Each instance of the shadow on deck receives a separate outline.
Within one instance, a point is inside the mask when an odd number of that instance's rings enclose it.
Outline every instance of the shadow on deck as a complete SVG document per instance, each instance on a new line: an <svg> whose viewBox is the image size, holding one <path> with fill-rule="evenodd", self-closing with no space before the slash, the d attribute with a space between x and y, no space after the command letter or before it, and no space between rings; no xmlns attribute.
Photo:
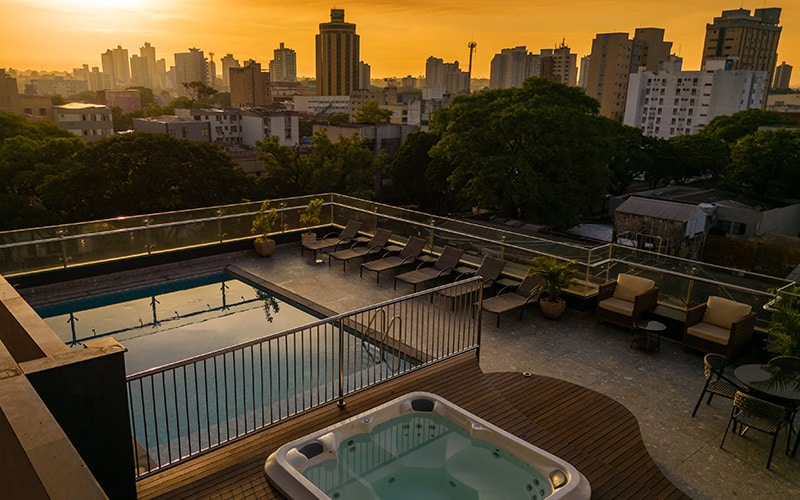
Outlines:
<svg viewBox="0 0 800 500"><path fill-rule="evenodd" d="M249 498L284 498L265 478L263 468L266 457L284 443L362 412L410 391L428 391L439 395L514 434L570 462L588 478L595 498L689 498L664 476L647 452L636 419L625 407L605 395L571 383L543 376L506 372L483 374L474 353L467 353L367 390L347 399L346 409L330 404L274 425L262 431L139 481L137 488L138 498L199 498L222 497Z"/></svg>

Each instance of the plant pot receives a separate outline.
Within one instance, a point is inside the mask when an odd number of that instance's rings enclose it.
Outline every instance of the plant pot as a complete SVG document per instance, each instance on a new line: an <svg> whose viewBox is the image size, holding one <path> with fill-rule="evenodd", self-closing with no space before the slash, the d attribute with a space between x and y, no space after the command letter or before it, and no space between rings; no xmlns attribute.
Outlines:
<svg viewBox="0 0 800 500"><path fill-rule="evenodd" d="M307 232L309 233L305 233L301 234L301 243L305 245L305 244L316 241L317 237L316 233L311 232Z"/></svg>
<svg viewBox="0 0 800 500"><path fill-rule="evenodd" d="M263 257L269 257L273 252L275 248L276 244L276 240L270 239L256 238L254 241L254 248L257 254Z"/></svg>
<svg viewBox="0 0 800 500"><path fill-rule="evenodd" d="M566 302L562 299L558 299L558 301L551 301L546 298L542 298L539 302L540 309L544 317L551 319L557 319L562 316L565 311L566 307Z"/></svg>

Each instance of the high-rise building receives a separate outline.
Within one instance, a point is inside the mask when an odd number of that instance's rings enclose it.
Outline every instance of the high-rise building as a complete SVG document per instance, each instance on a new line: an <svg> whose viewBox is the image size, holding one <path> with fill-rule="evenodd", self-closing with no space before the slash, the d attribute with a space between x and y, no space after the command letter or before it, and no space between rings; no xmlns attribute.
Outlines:
<svg viewBox="0 0 800 500"><path fill-rule="evenodd" d="M189 97L192 93L183 85L193 82L197 82L208 83L208 69L203 51L196 48L190 48L188 53L174 53L175 63L175 70L174 79L178 96Z"/></svg>
<svg viewBox="0 0 800 500"><path fill-rule="evenodd" d="M131 80L130 66L129 64L128 51L119 46L115 49L108 49L105 53L101 54L101 61L103 72L111 75L113 88L120 88L129 84Z"/></svg>
<svg viewBox="0 0 800 500"><path fill-rule="evenodd" d="M266 106L271 104L270 79L269 73L261 70L261 64L249 59L242 68L230 68L230 83L231 107L243 107Z"/></svg>
<svg viewBox="0 0 800 500"><path fill-rule="evenodd" d="M143 86L153 89L161 89L160 80L157 74L157 64L156 49L149 42L145 42L143 46L140 49L140 56L144 61L149 81ZM133 72L133 66L132 68L132 74Z"/></svg>
<svg viewBox="0 0 800 500"><path fill-rule="evenodd" d="M16 79L6 73L4 68L0 68L0 111L15 113L20 113L21 111L20 106L19 93Z"/></svg>
<svg viewBox="0 0 800 500"><path fill-rule="evenodd" d="M526 46L516 46L518 47L502 49L500 53L495 55L492 60L490 66L490 88L494 89L509 88L517 88L522 86L522 82L527 78L533 76L538 76L530 73L529 55Z"/></svg>
<svg viewBox="0 0 800 500"><path fill-rule="evenodd" d="M785 62L781 62L783 63L776 68L773 86L774 89L788 89L790 84L791 75L793 67Z"/></svg>
<svg viewBox="0 0 800 500"><path fill-rule="evenodd" d="M577 55L571 52L569 47L562 42L560 46L554 49L542 49L540 54L544 57L549 59L548 70L543 72L542 76L563 84L570 86L577 86Z"/></svg>
<svg viewBox="0 0 800 500"><path fill-rule="evenodd" d="M360 58L359 36L355 33L357 25L344 22L344 9L331 9L331 22L319 24L320 32L316 37L316 85L317 95L324 96L341 96L348 95L358 87L358 65Z"/></svg>
<svg viewBox="0 0 800 500"><path fill-rule="evenodd" d="M363 61L359 61L359 74L358 89L370 89L371 85L371 66Z"/></svg>
<svg viewBox="0 0 800 500"><path fill-rule="evenodd" d="M733 69L763 71L767 73L767 87L772 83L777 61L777 49L782 28L778 26L781 10L780 8L755 9L753 16L748 9L741 9L722 11L721 17L715 17L713 24L707 24L705 40L703 48L703 64L708 58L733 57Z"/></svg>
<svg viewBox="0 0 800 500"><path fill-rule="evenodd" d="M150 66L147 58L135 54L130 57L131 73L131 81L134 86L140 86L150 88L152 88L152 75L150 72Z"/></svg>
<svg viewBox="0 0 800 500"><path fill-rule="evenodd" d="M285 43L281 42L278 49L274 49L274 59L269 64L269 68L270 78L272 82L297 82L296 55L295 50L283 47Z"/></svg>
<svg viewBox="0 0 800 500"><path fill-rule="evenodd" d="M668 62L661 65L658 71L652 72L641 65L637 73L630 75L624 124L640 128L645 136L667 139L674 136L697 133L716 116L733 114L740 111L761 107L764 99L764 83L766 79L766 71L734 70L731 58L708 59L703 69L698 71L682 71L680 58L672 56Z"/></svg>
<svg viewBox="0 0 800 500"><path fill-rule="evenodd" d="M226 89L230 89L230 68L240 68L241 66L239 61L230 53L221 58L222 71L223 87Z"/></svg>
<svg viewBox="0 0 800 500"><path fill-rule="evenodd" d="M627 33L612 33L598 34L592 43L591 60L586 78L586 94L597 99L600 103L600 114L622 121L624 117L629 76L641 67L651 71L657 71L660 63L668 60L673 42L664 41L664 30L659 28L640 28L635 30L635 35L632 40Z"/></svg>
<svg viewBox="0 0 800 500"><path fill-rule="evenodd" d="M425 84L424 88L429 89L440 89L442 93L446 92L453 95L464 94L469 92L469 73L464 71L460 70L458 60L451 63L446 63L441 59L430 56L426 62L426 69Z"/></svg>

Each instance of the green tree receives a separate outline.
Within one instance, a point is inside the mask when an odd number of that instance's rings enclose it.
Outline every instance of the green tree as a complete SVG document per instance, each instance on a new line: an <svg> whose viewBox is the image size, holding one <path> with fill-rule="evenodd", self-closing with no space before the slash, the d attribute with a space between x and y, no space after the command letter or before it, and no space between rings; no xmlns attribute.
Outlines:
<svg viewBox="0 0 800 500"><path fill-rule="evenodd" d="M704 136L708 136L722 141L728 144L733 144L739 139L747 135L756 132L760 126L769 126L794 125L792 120L774 111L766 111L759 109L750 109L738 112L732 115L718 116L712 119L704 128L701 133Z"/></svg>
<svg viewBox="0 0 800 500"><path fill-rule="evenodd" d="M190 94L192 100L205 100L218 92L217 90L200 81L193 81L191 82L183 82L183 86Z"/></svg>
<svg viewBox="0 0 800 500"><path fill-rule="evenodd" d="M376 157L368 147L368 140L356 136L351 138L340 136L335 144L323 133L318 133L313 136L310 150L308 154L302 157L302 161L307 163L312 173L310 188L313 193L334 192L369 199L374 196L374 189L375 175L385 158L384 156Z"/></svg>
<svg viewBox="0 0 800 500"><path fill-rule="evenodd" d="M448 178L452 172L452 166L448 164L443 164L441 160L433 160L430 155L430 150L439 142L439 136L433 133L424 131L417 131L409 134L398 150L391 165L390 170L393 185L398 201L404 204L415 204L424 210L439 213L446 213L448 209L449 187Z"/></svg>
<svg viewBox="0 0 800 500"><path fill-rule="evenodd" d="M70 96L66 99L70 102L79 102L97 104L97 93L94 91L88 90Z"/></svg>
<svg viewBox="0 0 800 500"><path fill-rule="evenodd" d="M731 170L722 180L721 187L758 198L766 197L780 200L797 199L800 192L800 132L786 129L764 130L748 134L731 147Z"/></svg>
<svg viewBox="0 0 800 500"><path fill-rule="evenodd" d="M392 111L390 110L381 108L376 102L365 102L354 115L353 118L354 122L359 123L389 123L392 116Z"/></svg>
<svg viewBox="0 0 800 500"><path fill-rule="evenodd" d="M90 144L74 156L76 163L73 167L46 178L39 190L46 206L67 215L70 220L85 220L193 208L239 202L248 189L249 179L217 144L176 139L162 134L133 133L113 137Z"/></svg>
<svg viewBox="0 0 800 500"><path fill-rule="evenodd" d="M116 132L119 132L133 129L133 118L132 113L124 113L120 107L116 106L112 106L111 109L112 115L112 119L113 127Z"/></svg>
<svg viewBox="0 0 800 500"><path fill-rule="evenodd" d="M143 108L145 107L154 105L155 101L154 93L152 89L147 87L141 86L134 86L130 87L127 87L131 90L138 90L140 95L141 103Z"/></svg>
<svg viewBox="0 0 800 500"><path fill-rule="evenodd" d="M608 119L598 115L599 103L581 90L542 79L533 78L525 81L522 88L490 90L456 98L450 107L435 112L431 130L441 135L441 140L431 151L432 158L442 159L456 167L449 179L455 189L460 191L465 203L495 209L502 213L560 227L574 224L586 208L596 204L606 192L610 178L609 162L611 152Z"/></svg>
<svg viewBox="0 0 800 500"><path fill-rule="evenodd" d="M269 187L265 197L286 197L297 196L310 193L313 166L301 160L299 147L292 147L281 145L277 136L271 136L255 143L258 153L258 159L264 164L265 174L262 178L264 185Z"/></svg>
<svg viewBox="0 0 800 500"><path fill-rule="evenodd" d="M683 135L670 138L669 142L672 147L673 157L669 174L675 181L682 182L693 176L705 174L721 175L727 170L729 159L729 147L721 141L710 136L701 134L694 135Z"/></svg>
<svg viewBox="0 0 800 500"><path fill-rule="evenodd" d="M328 120L328 124L333 125L337 125L350 122L349 121L350 116L346 113L335 113L330 116ZM313 132L308 134L308 136L313 135ZM313 124L312 127L313 129Z"/></svg>

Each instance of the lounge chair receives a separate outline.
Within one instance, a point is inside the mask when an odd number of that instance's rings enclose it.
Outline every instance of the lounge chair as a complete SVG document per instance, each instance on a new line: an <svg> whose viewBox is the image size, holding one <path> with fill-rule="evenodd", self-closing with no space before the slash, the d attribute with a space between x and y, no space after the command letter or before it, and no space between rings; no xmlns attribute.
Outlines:
<svg viewBox="0 0 800 500"><path fill-rule="evenodd" d="M330 267L332 259L341 260L343 264L343 271L346 271L346 263L351 260L356 259L366 260L369 255L373 255L379 253L388 242L391 235L391 231L380 227L366 246L355 246L330 253L328 262Z"/></svg>
<svg viewBox="0 0 800 500"><path fill-rule="evenodd" d="M464 251L447 245L432 266L428 267L421 267L424 263L420 264L416 270L411 271L395 276L394 287L396 290L397 280L413 285L415 293L417 289L417 286L431 281L438 282L439 279L450 275L458 264L460 259Z"/></svg>
<svg viewBox="0 0 800 500"><path fill-rule="evenodd" d="M421 253L426 243L425 239L415 236L411 236L406 244L398 255L392 255L386 254L380 259L362 263L361 267L360 276L363 277L363 271L366 270L376 272L378 284L380 279L380 273L385 271L398 269L405 265L415 262Z"/></svg>
<svg viewBox="0 0 800 500"><path fill-rule="evenodd" d="M361 222L353 220L349 220L345 228L339 233L334 232L326 234L322 239L301 243L301 257L306 249L314 251L314 259L317 260L318 252L332 249L336 250L341 245L348 244L357 236L362 224Z"/></svg>
<svg viewBox="0 0 800 500"><path fill-rule="evenodd" d="M501 291L495 296L482 301L481 306L482 310L497 315L496 324L499 328L501 314L515 309L519 309L519 319L521 321L524 309L524 306L537 300L542 292L543 284L543 280L540 276L531 274L525 277L521 284L513 291L504 292L505 289Z"/></svg>
<svg viewBox="0 0 800 500"><path fill-rule="evenodd" d="M464 272L457 276L456 281L463 279L472 275L476 275L481 277L484 292L491 288L500 275L505 264L502 259L486 256L477 270L472 272ZM471 292L475 288L472 286L467 287L463 286L455 286L438 292L439 295L449 298L451 301L451 308L455 308L455 303L457 298Z"/></svg>
<svg viewBox="0 0 800 500"><path fill-rule="evenodd" d="M706 303L688 309L686 317L683 339L684 346L707 353L715 353L723 355L730 359L734 359L745 352L750 348L756 319L756 315L748 304L740 303L719 296L709 296Z"/></svg>

